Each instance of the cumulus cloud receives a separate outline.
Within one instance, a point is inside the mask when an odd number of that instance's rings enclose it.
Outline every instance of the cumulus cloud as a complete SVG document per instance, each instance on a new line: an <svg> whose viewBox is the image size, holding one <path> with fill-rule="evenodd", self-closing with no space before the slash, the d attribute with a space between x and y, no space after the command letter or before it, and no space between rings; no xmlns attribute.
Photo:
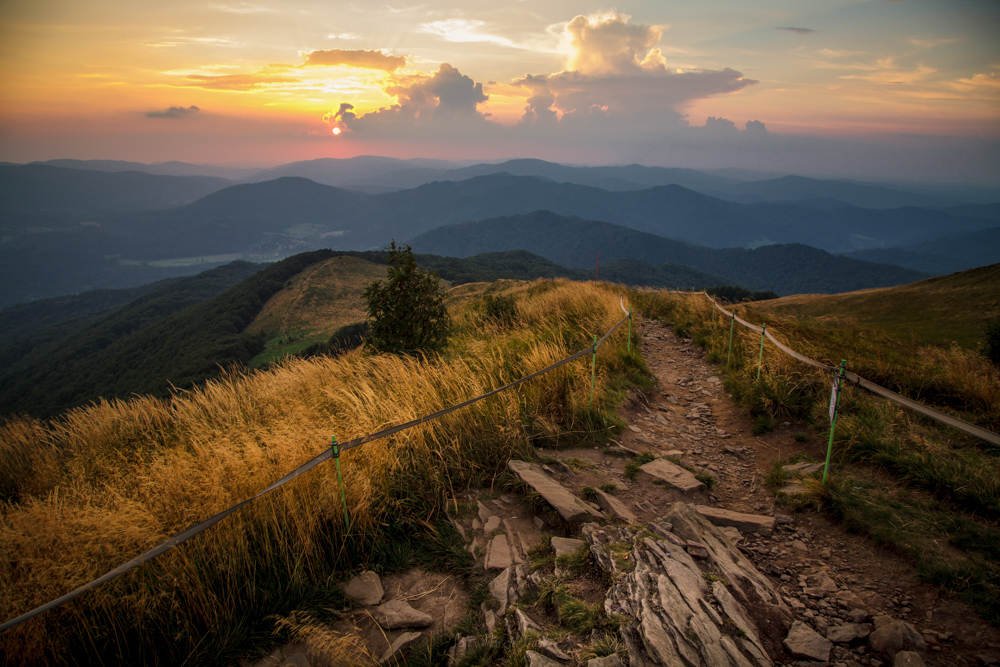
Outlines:
<svg viewBox="0 0 1000 667"><path fill-rule="evenodd" d="M765 136L769 134L764 123L758 120L750 120L746 122L744 133L748 136Z"/></svg>
<svg viewBox="0 0 1000 667"><path fill-rule="evenodd" d="M574 52L569 63L570 69L587 75L631 74L643 71L663 71L666 63L659 49L654 48L661 38L663 26L628 25L628 15L613 14L608 16L593 18L579 15L567 24L565 30Z"/></svg>
<svg viewBox="0 0 1000 667"><path fill-rule="evenodd" d="M397 98L397 104L362 115L355 114L353 105L343 102L337 111L324 117L325 121L334 123L337 127L359 133L377 131L408 130L421 127L433 127L450 132L461 127L475 126L480 129L487 126L500 127L486 120L486 116L478 110L478 105L489 98L483 91L483 84L475 81L447 63L443 63L432 76L416 75L397 79L384 89L386 93Z"/></svg>
<svg viewBox="0 0 1000 667"><path fill-rule="evenodd" d="M737 134L738 130L734 122L728 119L720 117L709 116L706 120L705 130L717 134Z"/></svg>
<svg viewBox="0 0 1000 667"><path fill-rule="evenodd" d="M302 53L305 65L322 66L343 66L381 70L392 72L407 64L405 57L388 55L379 50L358 50L330 49L328 50L318 50Z"/></svg>
<svg viewBox="0 0 1000 667"><path fill-rule="evenodd" d="M146 113L146 117L153 118L158 118L179 119L188 117L199 112L199 107L192 105L188 107L171 106L167 109L162 111L158 110L150 111Z"/></svg>
<svg viewBox="0 0 1000 667"><path fill-rule="evenodd" d="M811 34L817 32L816 30L802 27L778 27L775 29L793 32L798 34L803 35Z"/></svg>
<svg viewBox="0 0 1000 667"><path fill-rule="evenodd" d="M568 61L569 71L547 75L530 75L513 83L531 92L520 125L536 125L558 123L567 127L584 126L591 128L612 124L626 124L637 129L665 129L680 127L685 124L679 107L688 101L736 91L754 83L733 69L702 71L682 71L669 68L657 46L662 36L664 26L629 25L627 15L612 14L600 17L577 16L565 26L565 34L573 52Z"/></svg>

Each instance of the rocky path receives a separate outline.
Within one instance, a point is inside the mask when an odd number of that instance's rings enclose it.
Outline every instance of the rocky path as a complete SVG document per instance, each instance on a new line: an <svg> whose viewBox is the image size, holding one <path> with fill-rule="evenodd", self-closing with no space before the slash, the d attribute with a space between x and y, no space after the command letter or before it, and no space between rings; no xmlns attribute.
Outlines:
<svg viewBox="0 0 1000 667"><path fill-rule="evenodd" d="M820 514L791 512L778 505L762 481L775 462L798 452L820 461L825 453L823 437L792 423L758 438L724 391L717 369L697 346L656 323L642 323L643 353L659 384L649 395L633 394L620 413L629 426L609 448L540 450L545 464L511 461L511 470L525 482L526 493L463 493L453 522L490 578L490 599L479 608L488 632L504 631L511 643L531 646L524 659L529 667L561 665L615 666L621 657L600 655L601 630L595 628L588 637L568 633L558 605L545 604L545 591L557 591L619 619L620 652L633 665L836 665L840 667L903 665L1000 665L1000 633L960 603L942 597L937 588L918 581L907 561L841 529ZM382 623L382 644L374 651L389 664L400 661L408 644L422 640L415 628L390 629ZM485 636L456 637L452 664L486 640ZM376 619L387 598L371 599L366 615ZM582 552L597 566L582 571L572 565Z"/></svg>

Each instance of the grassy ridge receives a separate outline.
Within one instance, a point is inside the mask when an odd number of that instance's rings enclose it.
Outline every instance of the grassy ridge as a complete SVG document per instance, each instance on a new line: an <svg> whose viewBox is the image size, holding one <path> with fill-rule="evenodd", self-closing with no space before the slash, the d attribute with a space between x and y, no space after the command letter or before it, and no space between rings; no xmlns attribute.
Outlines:
<svg viewBox="0 0 1000 667"><path fill-rule="evenodd" d="M945 276L936 277L906 285L826 296L814 295L796 295L773 301L766 306L766 311L782 318L798 320L812 329L839 329L846 322L877 330L896 338L926 345L948 345L953 341L968 349L976 349L987 322L1000 315L1000 263Z"/></svg>
<svg viewBox="0 0 1000 667"><path fill-rule="evenodd" d="M858 388L845 386L841 400L834 446L834 465L829 484L812 483L812 503L840 518L848 528L865 533L879 543L909 554L922 576L963 598L994 623L1000 621L1000 462L1000 451L984 442L917 415ZM954 345L947 347L926 345L914 335L898 339L885 332L898 325L890 317L884 326L876 317L865 323L818 317L823 301L864 303L865 293L808 299L813 321L781 316L784 299L738 307L741 317L762 324L800 353L834 364L845 357L851 370L933 407L996 432L1000 421L1000 372L976 352ZM830 426L826 415L831 379L824 372L799 364L770 345L765 345L761 376L757 381L760 335L737 326L725 385L761 433L774 427L776 421L791 420L812 426L821 438ZM676 330L688 334L708 350L711 359L726 365L730 327L719 319L713 322L710 304L702 295L638 295L634 298L649 313L673 324ZM920 292L923 283L897 289L895 298L902 302ZM908 308L934 320L934 308L922 312L920 299L909 302ZM969 276L959 274L952 277L954 299ZM933 282L938 290L948 286L945 278ZM974 297L974 292L956 303L965 304ZM924 324L934 331L934 322Z"/></svg>
<svg viewBox="0 0 1000 667"><path fill-rule="evenodd" d="M617 295L593 285L541 281L507 288L519 305L514 326L501 326L485 318L474 297L491 287L466 285L463 304L454 307L455 336L443 356L420 359L358 354L288 361L269 372L227 376L170 399L142 397L77 409L50 423L21 419L0 426L0 480L19 501L4 505L0 517L0 617L11 618L104 572L195 522L249 496L328 446L331 432L342 441L426 414L530 373L591 344L592 335L606 331L621 318ZM442 419L347 452L342 457L351 527L345 532L334 466L321 466L175 550L129 574L0 636L3 650L11 661L28 664L74 662L97 664L230 662L258 638L272 636L274 615L289 617L295 612L328 615L338 580L355 567L370 564L397 533L415 535L431 532L447 498L471 484L491 484L512 456L530 456L532 444L603 440L618 426L613 414L626 383L644 378L640 359L625 354L623 327L599 351L595 406L590 408L590 364L580 361Z"/></svg>

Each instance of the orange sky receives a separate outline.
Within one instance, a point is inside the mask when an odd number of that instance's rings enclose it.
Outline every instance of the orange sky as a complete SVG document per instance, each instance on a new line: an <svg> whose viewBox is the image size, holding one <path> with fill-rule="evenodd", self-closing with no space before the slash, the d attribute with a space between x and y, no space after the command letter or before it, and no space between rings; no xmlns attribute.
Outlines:
<svg viewBox="0 0 1000 667"><path fill-rule="evenodd" d="M956 152L982 140L985 169L1000 137L1000 43L996 2L851 0L741 2L712 0L696 3L633 0L613 11L600 4L557 0L484 4L470 0L410 5L366 5L350 2L180 2L9 0L0 5L0 160L19 161L64 157L267 164L303 159L364 154L486 159L527 155L585 162L622 161L641 156L648 162L670 163L671 146L686 155L717 155L716 161L764 150L760 137L824 137L865 142L914 137L915 147L953 137Z"/></svg>

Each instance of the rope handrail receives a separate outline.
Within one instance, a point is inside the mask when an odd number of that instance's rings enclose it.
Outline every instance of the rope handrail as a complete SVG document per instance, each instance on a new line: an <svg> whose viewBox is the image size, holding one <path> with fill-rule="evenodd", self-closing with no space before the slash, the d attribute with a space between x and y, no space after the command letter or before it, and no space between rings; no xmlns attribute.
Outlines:
<svg viewBox="0 0 1000 667"><path fill-rule="evenodd" d="M0 624L0 632L6 631L34 617L61 605L167 552L208 529L255 500L275 490L321 463L339 455L336 450L345 451L428 422L522 384L587 355L596 354L597 349L623 324L632 318L626 311L626 316L616 324L599 340L592 345L548 366L541 370L518 379L492 391L405 423L342 443L336 444L282 477L252 497L244 500L189 528L124 563L102 576L78 587L66 594L17 617Z"/></svg>
<svg viewBox="0 0 1000 667"><path fill-rule="evenodd" d="M847 371L844 376L846 380L907 408L995 445L1000 445L1000 435L946 414L940 411L910 399L866 379L851 371ZM687 292L671 290L673 293L688 294L703 294L712 303L713 307L742 325L758 333L762 333L783 352L801 362L828 372L836 372L836 368L801 354L777 339L770 329L766 330L743 319L735 314L735 308L729 312L706 292Z"/></svg>

